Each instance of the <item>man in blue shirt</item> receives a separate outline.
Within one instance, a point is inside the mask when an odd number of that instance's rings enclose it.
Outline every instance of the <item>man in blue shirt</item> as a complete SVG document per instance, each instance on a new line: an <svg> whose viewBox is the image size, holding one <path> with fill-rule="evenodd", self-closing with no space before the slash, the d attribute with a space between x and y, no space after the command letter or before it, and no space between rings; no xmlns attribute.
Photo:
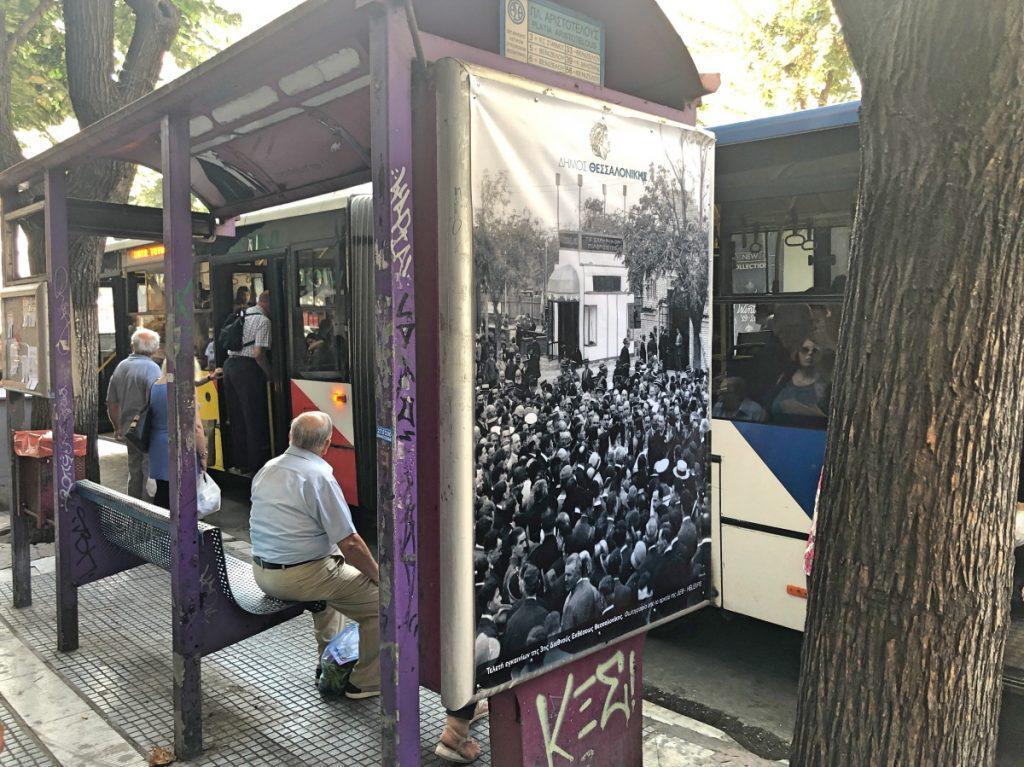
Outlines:
<svg viewBox="0 0 1024 767"><path fill-rule="evenodd" d="M152 358L160 346L160 335L148 328L138 328L131 336L132 354L120 362L115 369L108 384L106 399L108 414L117 438L121 439L133 420L148 404L151 386L161 375L160 367ZM150 501L144 490L148 472L147 454L128 443L128 475L127 494L142 501Z"/></svg>
<svg viewBox="0 0 1024 767"><path fill-rule="evenodd" d="M250 527L255 581L265 593L281 599L297 601L326 601L327 609L314 615L314 626L320 654L341 627L341 614L359 623L360 638L359 656L344 692L347 698L360 699L380 694L378 589L379 566L362 538L355 530L348 505L328 463L323 458L331 444L333 423L326 413L315 411L300 414L292 422L289 434L290 445L284 454L267 462L252 480Z"/></svg>

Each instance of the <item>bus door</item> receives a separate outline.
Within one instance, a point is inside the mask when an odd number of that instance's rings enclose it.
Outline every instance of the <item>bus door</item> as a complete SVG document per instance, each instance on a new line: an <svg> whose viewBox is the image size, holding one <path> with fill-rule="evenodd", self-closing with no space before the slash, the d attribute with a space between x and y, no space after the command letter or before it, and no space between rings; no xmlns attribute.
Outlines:
<svg viewBox="0 0 1024 767"><path fill-rule="evenodd" d="M361 505L357 472L353 387L350 350L352 309L348 268L338 242L294 247L289 262L290 339L289 382L292 416L317 409L331 416L334 426L330 448L325 458L331 465L348 502L353 505Z"/></svg>
<svg viewBox="0 0 1024 767"><path fill-rule="evenodd" d="M271 454L278 455L286 449L290 407L287 383L287 367L289 335L285 291L280 287L284 285L285 254L281 252L254 257L250 256L229 260L220 259L212 264L212 288L215 317L215 337L226 320L236 313L235 300L242 287L248 290L247 306L254 306L262 292L270 291L271 348L269 353L273 376L268 385L269 391L267 418L270 422ZM228 421L223 431L226 469L233 468L231 427ZM222 424L226 421L227 408L224 402L219 402ZM217 348L217 361L221 364L227 355L226 350Z"/></svg>

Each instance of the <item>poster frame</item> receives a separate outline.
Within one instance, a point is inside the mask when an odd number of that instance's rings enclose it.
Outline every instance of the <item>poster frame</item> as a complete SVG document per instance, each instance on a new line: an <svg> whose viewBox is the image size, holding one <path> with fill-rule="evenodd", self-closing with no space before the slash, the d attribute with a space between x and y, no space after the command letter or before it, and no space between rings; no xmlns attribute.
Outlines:
<svg viewBox="0 0 1024 767"><path fill-rule="evenodd" d="M34 298L36 302L36 326L38 330L38 381L36 387L29 387L19 379L7 378L6 359L6 352L3 357L4 368L0 373L0 387L31 396L50 397L49 362L48 281L36 279L33 283L0 289L0 317L4 322L2 338L4 345L8 342L6 330L6 319L8 302L15 299Z"/></svg>
<svg viewBox="0 0 1024 767"><path fill-rule="evenodd" d="M606 111L645 117L655 122L677 124L715 140L710 132L630 107L625 107L457 59L441 58L431 65L436 94L438 270L439 333L439 419L438 450L440 457L440 555L441 695L443 706L454 711L501 692L713 604L710 596L688 607L577 652L567 658L490 687L476 689L476 667L474 662L475 598L473 571L474 502L473 485L474 463L473 440L475 388L473 230L471 103L474 76L590 105ZM717 550L717 534L712 525L711 553ZM708 573L709 589L713 581L713 564ZM709 237L708 256L710 269L712 243Z"/></svg>

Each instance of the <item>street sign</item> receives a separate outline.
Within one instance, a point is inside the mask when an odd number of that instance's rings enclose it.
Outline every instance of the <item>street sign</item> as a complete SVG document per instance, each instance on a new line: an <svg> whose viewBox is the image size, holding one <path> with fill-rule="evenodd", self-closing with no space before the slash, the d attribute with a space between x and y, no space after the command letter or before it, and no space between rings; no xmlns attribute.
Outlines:
<svg viewBox="0 0 1024 767"><path fill-rule="evenodd" d="M604 51L605 31L601 23L548 0L501 0L501 54L511 59L539 66L579 79L600 85L604 83Z"/></svg>

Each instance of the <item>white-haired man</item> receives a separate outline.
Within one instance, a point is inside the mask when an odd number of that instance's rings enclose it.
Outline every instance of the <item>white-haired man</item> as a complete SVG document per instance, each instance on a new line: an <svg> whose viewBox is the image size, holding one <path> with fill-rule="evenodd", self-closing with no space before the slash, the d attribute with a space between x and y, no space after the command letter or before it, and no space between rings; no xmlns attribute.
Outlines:
<svg viewBox="0 0 1024 767"><path fill-rule="evenodd" d="M160 335L154 331L146 328L137 328L131 338L132 353L117 365L109 382L106 399L108 416L118 438L124 434L133 419L147 404L152 383L161 376L161 369L153 359L160 346ZM128 474L127 493L137 499L148 501L145 489L147 470L147 453L128 444Z"/></svg>
<svg viewBox="0 0 1024 767"><path fill-rule="evenodd" d="M323 458L331 444L333 423L326 413L315 411L300 414L292 422L289 434L290 445L284 454L268 461L252 480L250 526L255 581L265 593L281 599L299 601L326 601L327 609L314 615L314 627L320 654L342 626L342 614L359 623L359 657L345 690L346 697L357 699L380 695L378 599L379 567L361 536L356 532L348 505L329 465Z"/></svg>

